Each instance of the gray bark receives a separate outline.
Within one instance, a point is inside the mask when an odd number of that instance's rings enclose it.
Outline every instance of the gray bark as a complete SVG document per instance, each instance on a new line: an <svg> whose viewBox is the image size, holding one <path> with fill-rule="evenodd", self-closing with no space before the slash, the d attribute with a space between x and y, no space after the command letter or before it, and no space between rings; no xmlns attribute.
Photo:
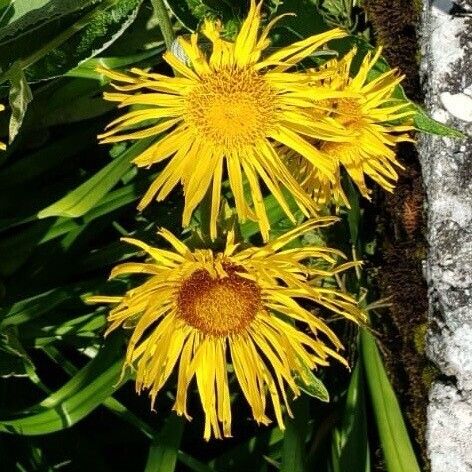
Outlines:
<svg viewBox="0 0 472 472"><path fill-rule="evenodd" d="M430 325L427 342L427 354L440 370L441 374L431 387L427 417L427 434L428 452L433 472L472 472L472 310L471 306L472 260L472 139L453 139L424 135L419 140L419 151L427 199L427 220L429 252L425 265L425 276L428 282L430 307L429 317ZM421 42L421 71L427 112L439 121L453 126L472 136L472 1L425 0L420 30Z"/></svg>

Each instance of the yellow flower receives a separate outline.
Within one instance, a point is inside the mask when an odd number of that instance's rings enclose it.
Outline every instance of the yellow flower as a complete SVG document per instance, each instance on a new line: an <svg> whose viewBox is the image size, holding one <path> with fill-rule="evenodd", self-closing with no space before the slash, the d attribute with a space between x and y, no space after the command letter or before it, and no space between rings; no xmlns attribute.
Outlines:
<svg viewBox="0 0 472 472"><path fill-rule="evenodd" d="M318 149L338 165L334 180L327 179L319 170L302 159L291 150L286 150L285 154L291 163L290 167L297 175L297 179L320 206L330 201L336 204L349 204L341 186L340 167L344 167L352 180L358 188L363 196L369 198L370 191L365 182L366 175L387 190L392 191L398 178L396 168L402 168L396 157L395 146L400 141L413 141L406 132L414 129L411 118L415 113L407 101L393 97L394 90L403 78L394 69L380 75L370 82L367 77L382 53L379 48L373 56L370 52L364 57L358 72L352 79L349 75L352 61L357 52L355 49L338 61L330 61L325 67L337 67L338 73L332 75L324 81L325 85L336 90L352 92L358 96L346 97L334 100L335 113L331 112L334 119L353 133L357 134L356 138L348 142L331 142L319 140ZM314 109L313 113L317 116L320 109ZM317 78L315 83L319 86Z"/></svg>
<svg viewBox="0 0 472 472"><path fill-rule="evenodd" d="M339 164L334 177L334 181L324 178L310 163L303 159L294 151L284 146L280 148L280 153L284 155L286 160L287 165L296 179L305 190L312 198L322 215L323 210L329 209L329 205L333 204L338 207L343 206L349 207L349 202L342 188L340 170Z"/></svg>
<svg viewBox="0 0 472 472"><path fill-rule="evenodd" d="M220 207L222 180L228 175L238 217L243 221L249 218L259 222L262 235L266 241L270 227L263 200L263 189L268 189L295 224L295 219L284 195L284 189L290 193L306 216L315 215L315 205L294 179L275 150L274 143L282 143L295 150L329 179L334 179L335 166L332 160L308 141L313 138L336 142L352 139L342 125L326 116L313 121L309 112L320 100L351 95L324 87L313 87L311 74L292 70L298 63L330 40L346 36L339 28L299 41L261 57L269 45L268 34L276 19L260 32L262 2L257 5L252 0L250 11L233 43L220 37L220 24L206 20L202 32L212 43L211 54L206 54L198 42L200 37L194 33L188 41L179 37L179 43L187 58L185 63L168 50L163 57L178 75L174 77L132 69L129 75L105 69L98 70L114 81L119 93L105 93L105 99L118 102L121 106L136 105L140 106L109 124L110 130L100 136L101 142L107 143L166 134L133 161L136 165L146 167L168 160L167 164L142 199L138 208L143 209L155 198L161 202L180 181L186 198L182 225L188 226L192 214L207 192L211 192L211 237L216 238L218 213ZM319 73L319 79L330 73L326 70Z"/></svg>
<svg viewBox="0 0 472 472"><path fill-rule="evenodd" d="M4 143L0 142L0 150L6 150L6 145ZM4 105L0 104L0 112L4 110L5 109Z"/></svg>
<svg viewBox="0 0 472 472"><path fill-rule="evenodd" d="M152 259L145 263L125 263L113 269L111 277L126 274L146 274L148 279L122 296L97 296L89 298L89 302L117 304L109 314L109 332L123 326L135 325L128 346L125 364L136 368L136 391L148 390L153 404L173 370L177 371L177 385L174 411L190 420L187 410L187 396L190 383L195 379L205 416L204 436L207 441L211 437L231 436L231 413L227 361L231 363L236 378L257 422L267 425L270 421L266 414L266 396L270 397L278 424L283 429L282 404L290 412L286 390L296 397L301 393L295 378L307 379L309 369L327 365L330 357L347 364L337 352L343 346L315 308L322 308L355 322L363 319L355 299L338 289L326 287L323 280L356 265L352 263L336 264L337 259L344 256L337 250L323 247L282 248L308 231L332 224L337 219L327 217L309 221L264 246L241 249L230 232L223 252L214 253L210 250L192 250L165 229L158 232L172 247L171 251L152 247L138 240L125 238L127 242L143 249Z"/></svg>

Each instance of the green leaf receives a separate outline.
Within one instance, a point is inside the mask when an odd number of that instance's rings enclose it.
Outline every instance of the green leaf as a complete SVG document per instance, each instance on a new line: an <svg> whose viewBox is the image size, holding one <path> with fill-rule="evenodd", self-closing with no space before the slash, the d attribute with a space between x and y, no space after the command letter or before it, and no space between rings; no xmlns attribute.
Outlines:
<svg viewBox="0 0 472 472"><path fill-rule="evenodd" d="M59 14L59 4L52 0L13 0L14 6L13 14L9 17L8 22L10 24L14 23L26 15L30 15L24 27L20 28L19 24L16 25L16 33L19 34L27 26L32 27L39 22L51 20L52 4L56 4L55 13ZM71 4L75 4L75 8L82 8L87 2L87 0L75 0L71 2L70 0L62 0L62 15L70 12ZM10 0L7 0L0 3L0 8L6 4L10 3Z"/></svg>
<svg viewBox="0 0 472 472"><path fill-rule="evenodd" d="M76 129L74 133L56 140L34 152L19 159L12 160L11 164L0 171L0 188L12 191L16 188L22 188L30 183L36 187L36 179L46 179L47 174L57 168L63 165L73 156L82 152L96 140L96 133L95 128L88 128L82 129ZM34 107L35 101L32 106Z"/></svg>
<svg viewBox="0 0 472 472"><path fill-rule="evenodd" d="M456 129L441 123L428 116L422 107L410 100L407 96L402 86L398 84L393 95L410 103L411 106L416 112L413 118L415 128L420 131L440 136L460 138L466 137L466 135ZM391 69L384 57L381 57L377 62L369 75L369 79L372 80L381 74L386 72ZM363 39L359 38L356 40L357 44L363 43L362 48L365 51L374 49L373 47Z"/></svg>
<svg viewBox="0 0 472 472"><path fill-rule="evenodd" d="M406 428L401 409L391 384L388 378L374 337L365 329L361 329L361 350L366 376L382 449L388 472L420 472L417 460Z"/></svg>
<svg viewBox="0 0 472 472"><path fill-rule="evenodd" d="M332 451L332 458L333 472L343 472L349 470L349 472L370 472L371 468L370 463L370 454L367 433L363 367L359 358L352 373L344 408L341 424L333 430Z"/></svg>
<svg viewBox="0 0 472 472"><path fill-rule="evenodd" d="M128 56L150 50L163 45L164 41L159 23L159 19L155 13L155 9L152 7L151 0L146 0L142 7L139 9L137 17L131 26L127 29L126 34L123 35L107 49L107 55L112 56Z"/></svg>
<svg viewBox="0 0 472 472"><path fill-rule="evenodd" d="M134 64L152 59L153 66L161 62L160 53L164 52L164 48L161 44L155 47L143 52L127 56L119 57L109 57L91 58L65 74L69 77L73 77L91 79L103 81L105 77L100 73L95 69L100 66L112 69L124 68ZM106 79L104 80L107 82L110 80Z"/></svg>
<svg viewBox="0 0 472 472"><path fill-rule="evenodd" d="M95 56L121 36L135 19L143 0L102 0L92 13L85 16L71 28L76 29L78 26L83 29L58 47L53 49L32 67L28 69L28 79L33 80L38 80L63 74L75 67L86 59Z"/></svg>
<svg viewBox="0 0 472 472"><path fill-rule="evenodd" d="M116 40L134 21L143 0L101 0L100 4L90 13L84 16L70 28L74 31L81 30L77 33L72 35L58 46L52 49L40 60L27 70L28 80L35 81L64 74L85 60L98 54Z"/></svg>
<svg viewBox="0 0 472 472"><path fill-rule="evenodd" d="M202 20L207 17L217 17L222 18L224 23L233 20L236 15L240 12L237 3L227 0L166 0L172 12L181 24L190 31L195 31Z"/></svg>
<svg viewBox="0 0 472 472"><path fill-rule="evenodd" d="M204 463L187 454L182 451L178 451L178 460L183 464L190 470L196 472L216 472L215 470ZM217 471L220 472L220 470Z"/></svg>
<svg viewBox="0 0 472 472"><path fill-rule="evenodd" d="M315 34L318 34L329 29L329 28L320 12L317 4L318 0L290 0L289 2L285 1L280 3L277 9L276 15L290 14L281 20L277 25L276 31L280 33L281 30L285 30L276 41L274 44L275 46L284 45L298 39L303 39Z"/></svg>
<svg viewBox="0 0 472 472"><path fill-rule="evenodd" d="M315 376L311 369L303 363L303 362L300 358L300 362L303 367L303 371L301 375L296 375L295 380L300 389L306 393L306 394L323 402L329 402L330 400L329 393L321 379Z"/></svg>
<svg viewBox="0 0 472 472"><path fill-rule="evenodd" d="M13 325L17 325L28 322L49 312L64 302L78 296L80 292L94 287L93 283L88 287L83 285L79 285L70 287L62 287L45 292L35 296L17 302L1 312L0 328Z"/></svg>
<svg viewBox="0 0 472 472"><path fill-rule="evenodd" d="M61 199L38 213L38 218L41 219L53 216L78 217L82 216L90 210L113 188L130 168L132 159L134 158L147 148L154 138L148 138L137 142L129 148L107 165L100 171L84 183Z"/></svg>
<svg viewBox="0 0 472 472"><path fill-rule="evenodd" d="M0 253L4 255L0 260L0 275L8 275L15 271L25 260L34 248L55 239L75 231L79 231L95 220L127 205L140 198L143 189L147 187L156 174L151 174L137 182L134 182L109 193L88 212L79 219L72 219L68 217L63 217L53 220L38 221L24 230L0 240ZM117 262L120 257L104 261L100 267ZM92 256L88 255L79 263L81 264ZM121 254L123 250L117 252Z"/></svg>
<svg viewBox="0 0 472 472"><path fill-rule="evenodd" d="M174 472L177 461L178 452L184 428L184 419L172 412L167 419L165 424L158 438L153 441L150 447L148 458L144 472Z"/></svg>
<svg viewBox="0 0 472 472"><path fill-rule="evenodd" d="M168 0L167 2L173 14L182 25L193 33L197 28L200 19L201 19L212 10L201 0Z"/></svg>
<svg viewBox="0 0 472 472"><path fill-rule="evenodd" d="M29 82L42 80L62 75L83 61L96 55L118 38L135 19L143 0L51 0L47 5L26 14L0 32L0 68L7 71L4 75L8 75L8 69L14 60L21 63Z"/></svg>
<svg viewBox="0 0 472 472"><path fill-rule="evenodd" d="M284 433L277 426L270 429L260 429L257 434L245 441L238 443L236 446L213 459L210 463L211 469L220 472L230 472L239 468L239 470L263 470L264 454L268 453L267 449L274 448L279 449L284 437Z"/></svg>
<svg viewBox="0 0 472 472"><path fill-rule="evenodd" d="M414 116L414 124L416 128L420 131L435 135L454 138L465 138L468 136L456 129L444 124L439 122L428 116L424 110L418 105L412 102L410 102L416 111L416 113Z"/></svg>
<svg viewBox="0 0 472 472"><path fill-rule="evenodd" d="M305 443L308 431L309 405L308 398L303 396L293 402L293 410L294 418L287 419L282 449L282 460L280 472L304 472L305 468L305 460L306 454L305 447Z"/></svg>
<svg viewBox="0 0 472 472"><path fill-rule="evenodd" d="M4 14L5 16L7 7L11 6L13 0L0 0L0 27L4 24L5 21Z"/></svg>
<svg viewBox="0 0 472 472"><path fill-rule="evenodd" d="M16 414L9 418L0 418L0 431L23 435L40 435L61 430L68 428L87 415L96 408L116 390L122 365L121 352L119 338L115 336L108 339L104 347L99 351L98 355L61 388L36 405Z"/></svg>
<svg viewBox="0 0 472 472"><path fill-rule="evenodd" d="M15 0L7 25L0 29L0 69L7 70L15 60L23 60L32 54L37 48L41 48L69 27L95 4L102 0ZM73 35L75 31L70 31L69 36Z"/></svg>
<svg viewBox="0 0 472 472"><path fill-rule="evenodd" d="M0 331L0 377L19 376L26 376L32 369L34 372L34 366L30 358L24 349L18 338L17 330L12 327Z"/></svg>
<svg viewBox="0 0 472 472"><path fill-rule="evenodd" d="M26 113L28 106L32 99L32 93L22 69L19 63L16 63L10 70L8 76L11 85L9 95L9 101L11 109L11 115L9 129L9 139L10 143L13 142L19 131Z"/></svg>
<svg viewBox="0 0 472 472"><path fill-rule="evenodd" d="M360 198L359 193L351 178L344 178L343 181L343 186L346 190L346 192L350 206L350 209L347 210L347 217L350 235L351 243L358 250L359 242L359 231L361 215L360 204Z"/></svg>

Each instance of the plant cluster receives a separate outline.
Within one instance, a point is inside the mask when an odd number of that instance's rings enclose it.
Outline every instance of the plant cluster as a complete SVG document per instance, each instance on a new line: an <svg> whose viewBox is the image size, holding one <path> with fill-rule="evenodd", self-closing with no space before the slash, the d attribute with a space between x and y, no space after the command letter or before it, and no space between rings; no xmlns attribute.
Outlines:
<svg viewBox="0 0 472 472"><path fill-rule="evenodd" d="M359 235L362 223L361 198L369 199L375 186L392 193L402 167L394 154L397 143L412 140L414 130L454 136L456 132L432 120L405 96L400 84L403 79L362 36L356 35L358 5L332 2L249 2L246 8L213 1L170 1L110 0L75 2L38 1L36 8L20 2L0 2L0 82L9 96L9 145L0 144L0 183L7 192L0 199L0 243L4 301L0 321L0 367L3 378L24 389L24 378L47 397L30 408L9 400L6 416L0 416L0 431L31 437L66 430L101 405L152 439L146 470L171 471L179 461L190 470L229 470L230 462L238 459L238 446L230 453L199 460L181 450L180 443L191 417L202 427L204 439L233 437L248 447L247 461L265 459L254 470L301 471L315 461L326 462L328 470L371 470L362 378L366 375L388 471L419 470L397 402L368 324L369 314L383 303L368 303L361 259L366 250ZM151 408L160 415L158 432L114 396L129 380L149 395ZM310 408L328 425L323 408L330 391L344 418L332 430L331 455L317 460L322 429ZM59 389L49 387L50 378L39 371L45 360L32 353L38 350L71 378ZM40 470L46 463L41 450L32 448L14 463L18 470ZM25 45L37 29L43 39L32 54ZM250 443L264 436L271 447ZM112 282L106 283L103 275L110 266ZM265 428L255 429L247 415ZM353 368L349 382L340 381ZM343 368L329 367L332 360Z"/></svg>

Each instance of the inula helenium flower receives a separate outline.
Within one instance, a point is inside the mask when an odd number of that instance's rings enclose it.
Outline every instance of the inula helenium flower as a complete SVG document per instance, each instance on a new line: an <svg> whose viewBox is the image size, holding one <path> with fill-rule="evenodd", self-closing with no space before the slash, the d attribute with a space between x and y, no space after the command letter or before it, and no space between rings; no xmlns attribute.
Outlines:
<svg viewBox="0 0 472 472"><path fill-rule="evenodd" d="M294 150L286 150L286 154L292 164L291 168L304 188L321 206L331 199L336 203L347 203L340 181L340 167L344 168L363 196L368 198L370 193L365 181L366 175L390 192L398 178L396 168L401 167L395 155L395 143L412 140L406 132L414 129L411 118L415 113L408 101L393 97L395 89L403 78L393 69L378 75L375 79L369 80L369 74L379 59L381 52L381 48L373 55L369 52L364 58L356 75L352 79L350 76L352 61L357 52L355 48L340 60L329 61L324 67L329 68L335 67L338 72L323 80L325 85L336 90L352 92L353 96L331 100L331 116L348 130L356 134L356 138L348 142L336 142L318 141L318 148L338 167L335 180L328 179L314 166L299 156L296 160ZM314 108L313 113L318 116L319 111Z"/></svg>
<svg viewBox="0 0 472 472"><path fill-rule="evenodd" d="M274 144L281 143L297 152L329 180L333 180L337 162L309 141L315 139L331 142L348 141L353 135L333 119L322 115L314 120L309 111L321 103L326 108L325 99L353 95L330 88L313 85L313 75L295 70L295 66L330 40L343 37L345 33L337 29L307 38L271 53L267 53L269 32L277 18L260 31L262 1L257 7L252 0L250 10L234 42L220 38L220 24L209 21L204 22L202 33L212 44L209 55L199 42L200 36L194 33L188 41L179 37L179 42L188 59L186 64L169 50L163 56L177 74L173 77L132 69L130 75L100 68L102 73L113 80L118 93L105 93L105 99L118 102L122 106L135 105L139 106L109 124L110 130L100 136L102 142L110 143L131 139L140 139L164 133L160 139L134 160L135 165L146 167L165 161L166 165L140 202L139 208L143 209L155 198L162 201L179 182L183 185L185 200L183 223L187 227L194 210L207 193L211 191L211 237L216 237L222 182L227 174L238 216L242 220L249 218L258 220L263 238L267 239L270 226L263 200L263 187L268 189L291 219L296 222L283 193L286 189L307 217L316 212L315 204L302 189L287 169ZM318 78L328 74L323 70Z"/></svg>
<svg viewBox="0 0 472 472"><path fill-rule="evenodd" d="M113 277L125 274L147 274L147 280L122 296L93 296L89 301L116 304L109 314L110 331L124 325L135 324L128 346L125 365L136 368L136 391L148 390L153 403L173 371L177 371L177 387L174 409L180 415L190 418L187 412L187 396L191 381L195 379L205 416L204 438L231 436L231 412L227 360L230 364L257 423L268 424L266 397L270 397L278 424L283 429L282 404L290 412L287 392L296 397L301 393L296 378L306 382L311 369L327 365L330 357L346 363L337 351L343 346L318 312L320 308L354 321L362 320L362 315L354 299L338 289L323 286L323 280L350 267L354 263L336 264L337 259L343 256L339 251L324 247L303 247L282 249L289 243L310 230L332 224L336 219L328 217L308 222L263 246L241 249L234 242L234 236L230 231L224 252L215 253L210 250L192 250L165 229L158 233L172 245L172 250L155 248L135 239L123 239L143 249L152 259L147 263L125 263L112 270Z"/></svg>
<svg viewBox="0 0 472 472"><path fill-rule="evenodd" d="M0 141L0 150L4 150L6 149L6 145ZM0 112L4 110L5 109L4 105L0 104Z"/></svg>

